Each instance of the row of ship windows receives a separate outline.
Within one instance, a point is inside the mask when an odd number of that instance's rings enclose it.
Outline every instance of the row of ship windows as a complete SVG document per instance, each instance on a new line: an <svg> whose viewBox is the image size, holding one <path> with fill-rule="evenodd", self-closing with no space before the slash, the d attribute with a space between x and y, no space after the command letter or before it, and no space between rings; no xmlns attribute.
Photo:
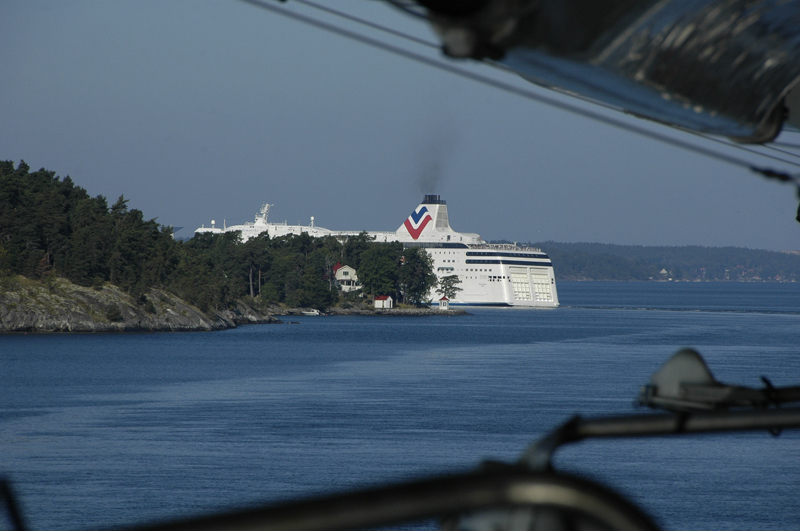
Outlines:
<svg viewBox="0 0 800 531"><path fill-rule="evenodd" d="M538 258L547 258L546 254L515 253L503 252L467 252L466 255L469 256L481 256L504 257L515 257Z"/></svg>
<svg viewBox="0 0 800 531"><path fill-rule="evenodd" d="M506 262L494 260L466 260L466 264L489 264L506 263ZM444 259L440 262L447 263L454 263L458 260L449 259ZM530 262L530 264L541 265L545 265L539 262ZM512 263L519 263L517 262L509 262Z"/></svg>
<svg viewBox="0 0 800 531"><path fill-rule="evenodd" d="M491 272L494 270L490 269L479 269L467 268L460 271L475 272ZM440 272L445 271L455 271L455 268L451 267L440 267L436 270Z"/></svg>
<svg viewBox="0 0 800 531"><path fill-rule="evenodd" d="M549 263L529 261L511 261L489 260L465 260L466 265L482 264L487 265L499 265L506 264L510 265L513 264L517 265L534 266L542 266L547 267L551 265ZM456 263L459 261L449 259L445 259L440 261L440 263Z"/></svg>
<svg viewBox="0 0 800 531"><path fill-rule="evenodd" d="M462 271L469 272L492 272L492 269L475 269L470 268ZM488 276L488 281L499 281L507 279L505 276ZM453 271L456 269L449 267L441 267L437 269L440 272L446 272ZM471 276L465 276L464 279L476 279L479 277Z"/></svg>
<svg viewBox="0 0 800 531"><path fill-rule="evenodd" d="M512 281L510 277L500 276L489 276L487 279L488 281L497 282L505 281L506 279L510 282ZM466 276L462 278L469 279L478 279L478 277L476 276Z"/></svg>
<svg viewBox="0 0 800 531"><path fill-rule="evenodd" d="M487 260L467 259L466 262L468 264L505 264L528 265L535 265L548 266L551 264L548 262L537 261L527 260L509 260L505 259L501 260Z"/></svg>
<svg viewBox="0 0 800 531"><path fill-rule="evenodd" d="M488 276L488 281L503 281L507 279L510 283L511 279L512 278L504 276L497 276L492 275ZM492 272L492 269L482 270L484 269L467 269L464 271L475 272ZM454 268L446 268L440 267L437 271L454 271ZM468 279L476 278L478 277L465 277Z"/></svg>
<svg viewBox="0 0 800 531"><path fill-rule="evenodd" d="M492 252L465 252L466 256L470 257L474 256L493 257L499 258L502 257L518 257L532 259L545 259L549 257L545 254L515 253L510 253L502 252L504 253ZM452 251L434 251L430 254L443 255L461 254L463 251L456 252ZM469 260L470 263L485 263L485 262L477 260ZM448 260L452 262L453 260Z"/></svg>

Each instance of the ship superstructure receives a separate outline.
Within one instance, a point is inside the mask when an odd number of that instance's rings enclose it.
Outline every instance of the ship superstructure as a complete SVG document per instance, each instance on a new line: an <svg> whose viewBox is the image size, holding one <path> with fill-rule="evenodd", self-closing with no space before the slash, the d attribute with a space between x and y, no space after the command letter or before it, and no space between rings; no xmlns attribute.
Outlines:
<svg viewBox="0 0 800 531"><path fill-rule="evenodd" d="M474 305L552 308L559 306L553 267L550 258L538 248L522 247L515 244L491 244L484 242L478 234L456 232L450 226L446 202L437 195L425 195L422 202L395 232L365 231L377 242L401 242L406 248L417 247L425 249L433 260L435 273L439 279L453 274L459 277L461 291L448 302L452 305ZM254 222L218 228L212 220L212 227L196 229L196 233L218 233L240 231L243 241L267 232L271 238L304 233L314 237L332 236L342 238L359 235L361 231L335 231L315 226L313 216L308 226L269 222L268 216L271 205L264 204ZM430 299L435 301L440 297L431 292Z"/></svg>

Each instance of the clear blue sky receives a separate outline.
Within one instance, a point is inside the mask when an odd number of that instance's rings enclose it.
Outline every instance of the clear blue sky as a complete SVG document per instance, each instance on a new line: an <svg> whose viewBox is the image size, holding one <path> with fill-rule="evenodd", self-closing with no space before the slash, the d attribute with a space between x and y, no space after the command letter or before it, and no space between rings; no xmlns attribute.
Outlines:
<svg viewBox="0 0 800 531"><path fill-rule="evenodd" d="M251 218L263 202L275 203L271 220L307 223L313 215L318 225L332 229L395 230L426 193L440 193L448 202L453 229L479 233L486 239L580 241L626 244L736 246L777 250L800 249L800 225L794 219L797 202L792 188L768 182L743 169L718 162L445 73L292 21L237 1L109 1L5 0L0 6L0 63L4 73L0 91L0 160L24 160L34 169L45 167L112 201L123 194L148 217L169 225L187 227L177 235L184 236L212 218L238 224ZM426 26L374 0L338 0L327 5L434 40ZM289 2L281 5L437 57L434 53L323 15ZM519 85L526 85L512 75L478 64L472 70ZM760 161L764 166L799 171L778 163ZM800 142L800 134L784 135L780 140ZM663 126L651 125L654 130L671 133Z"/></svg>

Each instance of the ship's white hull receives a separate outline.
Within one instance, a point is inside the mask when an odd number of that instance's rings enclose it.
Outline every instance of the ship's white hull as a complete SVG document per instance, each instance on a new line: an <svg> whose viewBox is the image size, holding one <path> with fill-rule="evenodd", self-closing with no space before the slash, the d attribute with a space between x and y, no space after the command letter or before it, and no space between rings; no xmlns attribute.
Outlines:
<svg viewBox="0 0 800 531"><path fill-rule="evenodd" d="M520 247L516 245L486 244L478 234L456 232L450 226L446 203L437 196L426 195L423 201L395 232L367 232L376 242L401 242L407 248L424 248L433 260L435 273L439 279L452 275L458 275L460 291L448 300L450 305L499 306L554 308L559 305L552 262L540 249ZM309 226L269 222L267 218L271 205L265 204L253 223L220 228L214 226L197 228L196 233L240 232L243 242L266 232L272 238L305 233L313 237L332 237L345 238L360 234L352 231L335 231L315 226L312 218ZM431 303L435 304L442 296L434 291L429 294Z"/></svg>
<svg viewBox="0 0 800 531"><path fill-rule="evenodd" d="M540 251L505 245L484 244L461 249L426 249L434 261L434 270L440 279L449 275L457 275L461 282L457 285L462 290L449 300L449 305L494 306L512 306L546 308L554 308L559 306L553 267L549 257ZM432 302L439 297L432 296Z"/></svg>

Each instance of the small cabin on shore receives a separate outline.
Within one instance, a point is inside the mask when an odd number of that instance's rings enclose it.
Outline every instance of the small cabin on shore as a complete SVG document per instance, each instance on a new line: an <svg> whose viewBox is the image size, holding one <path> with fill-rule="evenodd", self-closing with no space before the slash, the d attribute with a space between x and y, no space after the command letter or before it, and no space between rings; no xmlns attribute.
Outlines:
<svg viewBox="0 0 800 531"><path fill-rule="evenodd" d="M449 309L449 299L445 296L443 296L439 301L439 310L444 311L450 310Z"/></svg>
<svg viewBox="0 0 800 531"><path fill-rule="evenodd" d="M376 296L374 300L374 309L389 309L393 308L393 300L391 296Z"/></svg>

